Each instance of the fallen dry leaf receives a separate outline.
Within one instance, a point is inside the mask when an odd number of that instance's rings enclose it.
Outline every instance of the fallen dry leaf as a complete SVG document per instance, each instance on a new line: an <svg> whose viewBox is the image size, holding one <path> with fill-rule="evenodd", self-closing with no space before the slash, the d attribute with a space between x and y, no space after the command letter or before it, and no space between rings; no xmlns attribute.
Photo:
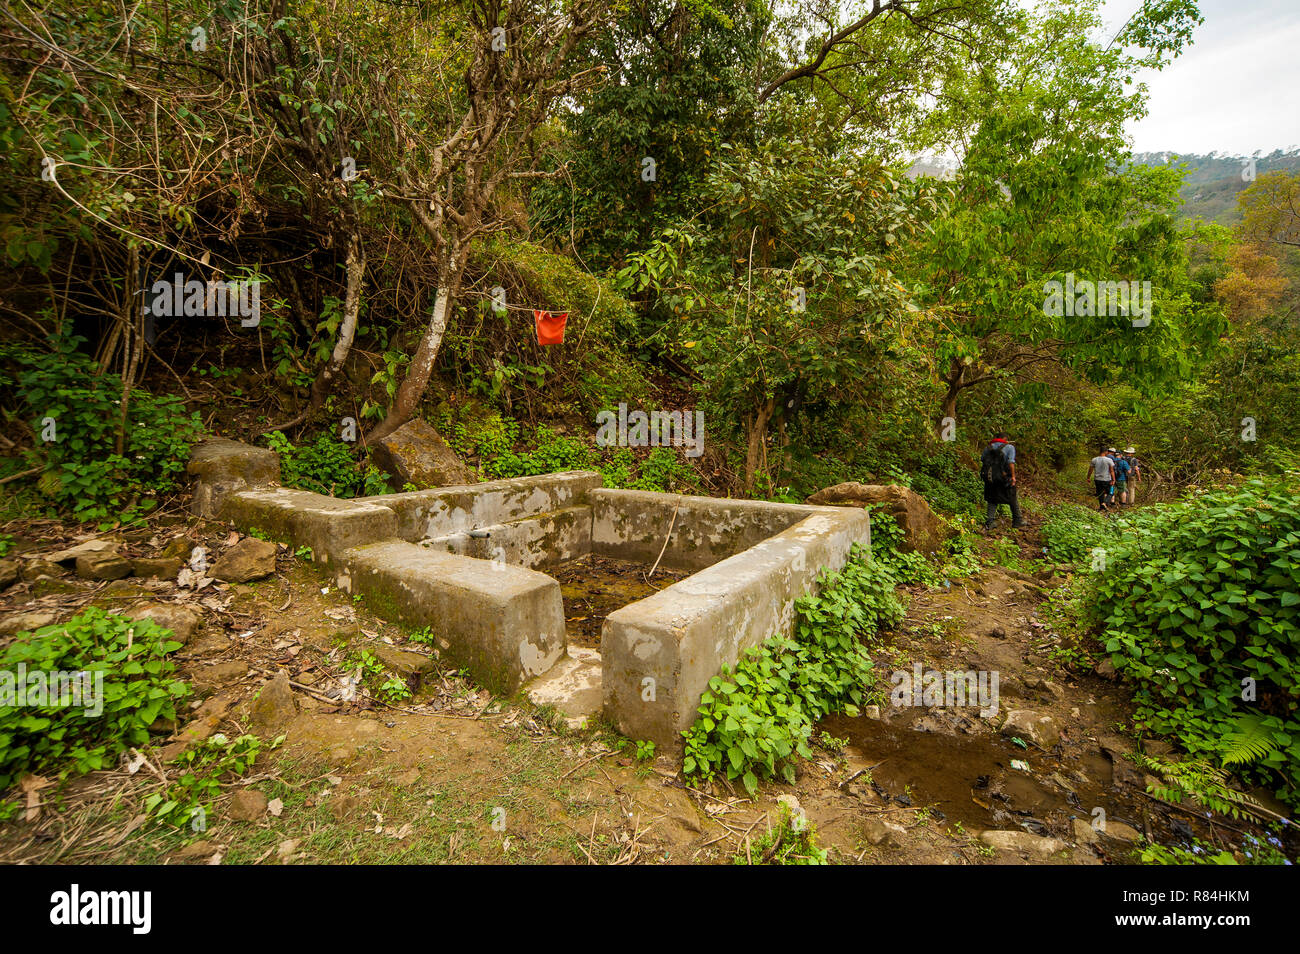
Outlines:
<svg viewBox="0 0 1300 954"><path fill-rule="evenodd" d="M270 801L267 806L267 810L273 817L280 817L284 807L282 799L277 798Z"/></svg>

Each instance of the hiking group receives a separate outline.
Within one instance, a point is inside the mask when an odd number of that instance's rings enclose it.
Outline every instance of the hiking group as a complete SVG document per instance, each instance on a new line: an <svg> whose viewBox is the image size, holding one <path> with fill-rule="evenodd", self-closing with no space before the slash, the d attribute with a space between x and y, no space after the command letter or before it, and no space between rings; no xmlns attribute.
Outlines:
<svg viewBox="0 0 1300 954"><path fill-rule="evenodd" d="M1102 512L1112 511L1117 497L1120 506L1129 506L1135 502L1136 486L1141 476L1141 463L1135 455L1135 448L1129 446L1121 453L1114 448L1099 447L1098 455L1088 463L1088 475L1093 483L1093 491Z"/></svg>
<svg viewBox="0 0 1300 954"><path fill-rule="evenodd" d="M999 507L1004 505L1010 508L1013 529L1024 526L1017 495L1016 451L1006 432L998 432L981 453L980 474L984 487L984 498L987 504L985 529L992 530L996 526ZM1135 502L1137 484L1141 474L1141 466L1134 447L1128 447L1122 452L1103 446L1088 465L1088 472L1101 511L1106 512L1113 510L1117 498L1120 506L1129 506Z"/></svg>

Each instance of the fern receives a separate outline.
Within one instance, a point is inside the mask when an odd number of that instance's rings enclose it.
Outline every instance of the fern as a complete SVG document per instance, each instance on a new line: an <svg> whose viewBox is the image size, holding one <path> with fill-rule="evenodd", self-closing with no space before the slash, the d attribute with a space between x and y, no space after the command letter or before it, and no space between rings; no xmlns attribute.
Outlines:
<svg viewBox="0 0 1300 954"><path fill-rule="evenodd" d="M1184 798L1191 798L1213 812L1236 819L1248 814L1261 818L1279 819L1278 815L1265 808L1253 797L1231 786L1227 770L1203 758L1198 758L1177 762L1144 755L1134 755L1134 760L1143 767L1159 773L1169 785L1148 785L1148 792L1157 798L1173 804L1181 804Z"/></svg>
<svg viewBox="0 0 1300 954"><path fill-rule="evenodd" d="M1262 760L1279 747L1259 717L1255 716L1242 716L1233 723L1233 728L1224 734L1221 747L1218 754L1222 764L1226 766L1254 764Z"/></svg>

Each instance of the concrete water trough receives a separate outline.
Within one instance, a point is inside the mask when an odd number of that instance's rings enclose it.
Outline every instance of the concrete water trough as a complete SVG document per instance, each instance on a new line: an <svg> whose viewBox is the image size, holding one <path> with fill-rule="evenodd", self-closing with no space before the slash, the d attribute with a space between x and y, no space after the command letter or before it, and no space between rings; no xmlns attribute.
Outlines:
<svg viewBox="0 0 1300 954"><path fill-rule="evenodd" d="M870 520L862 509L768 503L604 488L599 473L578 471L346 500L279 486L279 461L271 451L217 439L198 446L188 469L197 479L193 507L199 516L222 519L310 550L343 590L364 594L379 613L414 627L430 627L444 652L494 693L512 694L524 688L535 701L552 704L575 722L601 714L629 738L653 740L660 751L678 753L709 680L745 650L777 633L790 634L795 599L814 588L821 570L843 567L854 543L869 544ZM559 583L544 571L589 555L685 571L691 575L607 615L601 631L600 650L567 649L564 606Z"/></svg>

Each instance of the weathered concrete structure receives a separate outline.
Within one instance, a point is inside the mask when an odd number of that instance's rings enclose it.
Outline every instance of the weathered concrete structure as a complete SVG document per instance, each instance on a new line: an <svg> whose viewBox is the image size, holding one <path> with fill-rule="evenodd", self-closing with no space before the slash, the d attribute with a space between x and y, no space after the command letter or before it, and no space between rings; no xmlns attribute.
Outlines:
<svg viewBox="0 0 1300 954"><path fill-rule="evenodd" d="M539 697L559 706L569 691L588 708L599 698L604 715L630 738L653 740L661 751L678 752L709 679L746 649L792 627L794 600L814 587L822 570L842 567L854 544L870 542L869 516L862 510L605 489L598 473L579 471L347 500L279 487L275 454L229 441L215 441L197 447L189 471L197 476L194 511L310 549L345 591L364 593L381 611L413 627L432 627L442 649L490 690L509 695L540 675ZM610 614L603 625L600 656L587 650L579 661L567 658L564 607L558 583L540 571L589 553L690 571L693 575Z"/></svg>

